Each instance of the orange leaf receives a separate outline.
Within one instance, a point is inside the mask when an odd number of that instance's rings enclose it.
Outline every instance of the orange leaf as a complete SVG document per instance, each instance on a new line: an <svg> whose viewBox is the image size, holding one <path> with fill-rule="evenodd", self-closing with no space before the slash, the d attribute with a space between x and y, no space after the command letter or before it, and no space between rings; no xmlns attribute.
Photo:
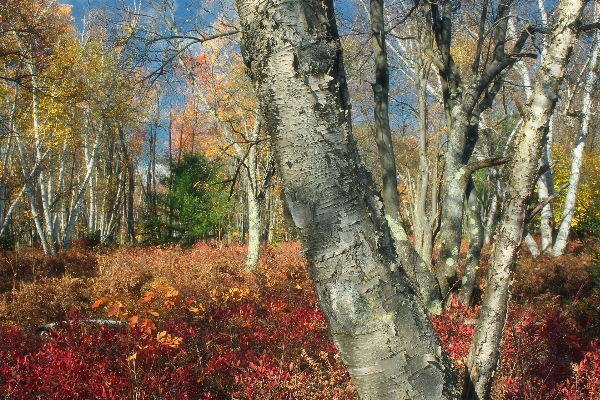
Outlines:
<svg viewBox="0 0 600 400"><path fill-rule="evenodd" d="M112 317L113 316L118 317L120 312L121 304L117 302L116 301L109 309L107 315L108 317Z"/></svg>
<svg viewBox="0 0 600 400"><path fill-rule="evenodd" d="M157 311L151 310L146 310L147 313L155 317L159 317L159 313L155 312Z"/></svg>
<svg viewBox="0 0 600 400"><path fill-rule="evenodd" d="M103 297L94 302L91 307L93 308L97 308L98 307L105 302L106 302L107 299Z"/></svg>
<svg viewBox="0 0 600 400"><path fill-rule="evenodd" d="M142 303L146 303L152 301L155 297L153 292L149 291L148 291L144 293L144 297L140 299L141 304Z"/></svg>
<svg viewBox="0 0 600 400"><path fill-rule="evenodd" d="M137 323L139 319L140 318L136 315L132 316L128 319L128 320L131 327L135 326Z"/></svg>
<svg viewBox="0 0 600 400"><path fill-rule="evenodd" d="M165 294L165 297L169 298L176 297L178 295L178 291L174 289L173 289L169 291Z"/></svg>

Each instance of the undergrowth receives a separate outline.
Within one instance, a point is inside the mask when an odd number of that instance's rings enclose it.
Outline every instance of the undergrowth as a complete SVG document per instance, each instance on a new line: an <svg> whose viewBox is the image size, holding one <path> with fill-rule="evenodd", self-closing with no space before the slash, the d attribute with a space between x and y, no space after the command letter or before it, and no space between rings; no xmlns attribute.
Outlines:
<svg viewBox="0 0 600 400"><path fill-rule="evenodd" d="M202 243L186 249L175 246L97 251L81 246L48 260L36 251L4 252L0 257L0 397L7 399L59 399L82 398L133 399L356 399L356 392L327 331L298 243L286 243L263 251L258 272L244 272L245 247L237 246L222 247L217 243ZM533 260L525 256L520 260L506 329L501 366L495 380L493 399L600 399L599 292L588 269L594 266L592 257L582 251L563 258ZM455 304L432 321L461 376L478 312ZM36 326L53 321L63 321L46 335L37 334ZM117 327L90 321L90 319L108 319L122 321Z"/></svg>

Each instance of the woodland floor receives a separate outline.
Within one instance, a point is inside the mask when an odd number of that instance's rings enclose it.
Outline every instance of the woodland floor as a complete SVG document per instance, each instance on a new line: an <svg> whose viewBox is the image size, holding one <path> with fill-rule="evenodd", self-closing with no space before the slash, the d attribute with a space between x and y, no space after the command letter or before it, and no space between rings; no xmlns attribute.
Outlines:
<svg viewBox="0 0 600 400"><path fill-rule="evenodd" d="M245 247L241 245L222 246L218 243L201 243L186 249L175 246L152 247L90 248L83 244L47 260L39 250L29 248L0 252L0 399L38 399L102 398L113 399L356 399L355 390L334 348L297 243L291 242L265 248L256 274L244 272ZM524 248L519 260L504 343L503 356L493 392L493 399L600 399L600 263L596 241L572 241L567 255L560 257L541 256L534 260ZM477 311L455 305L433 321L460 374L465 361ZM42 335L36 330L39 325L57 321L69 321ZM120 326L104 326L84 320L100 318L123 321ZM489 251L485 249L479 274L485 276ZM483 295L483 282L480 278L478 298Z"/></svg>

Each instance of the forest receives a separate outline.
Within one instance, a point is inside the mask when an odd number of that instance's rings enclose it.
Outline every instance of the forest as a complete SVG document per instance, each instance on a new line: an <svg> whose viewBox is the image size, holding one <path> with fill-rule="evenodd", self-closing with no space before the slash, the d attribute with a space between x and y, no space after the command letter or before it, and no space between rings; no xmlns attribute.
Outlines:
<svg viewBox="0 0 600 400"><path fill-rule="evenodd" d="M88 3L86 10L54 0L4 0L0 5L0 394L3 399L109 398L114 399L600 399L600 196L599 89L600 3L596 0L441 0L437 1L331 0L121 0Z"/></svg>

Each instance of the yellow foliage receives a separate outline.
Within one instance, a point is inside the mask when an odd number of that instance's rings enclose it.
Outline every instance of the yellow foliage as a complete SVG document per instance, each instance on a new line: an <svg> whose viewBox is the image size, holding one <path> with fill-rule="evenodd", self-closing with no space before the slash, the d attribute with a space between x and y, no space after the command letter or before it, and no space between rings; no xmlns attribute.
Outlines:
<svg viewBox="0 0 600 400"><path fill-rule="evenodd" d="M572 226L582 229L592 229L591 224L597 224L600 219L600 155L586 151L584 153L578 190L574 218L573 216ZM560 145L555 145L553 151L555 159L557 163L555 167L555 183L557 187L569 181L572 158L570 146ZM564 204L564 196L561 196L555 200L554 211L556 217L560 219Z"/></svg>

